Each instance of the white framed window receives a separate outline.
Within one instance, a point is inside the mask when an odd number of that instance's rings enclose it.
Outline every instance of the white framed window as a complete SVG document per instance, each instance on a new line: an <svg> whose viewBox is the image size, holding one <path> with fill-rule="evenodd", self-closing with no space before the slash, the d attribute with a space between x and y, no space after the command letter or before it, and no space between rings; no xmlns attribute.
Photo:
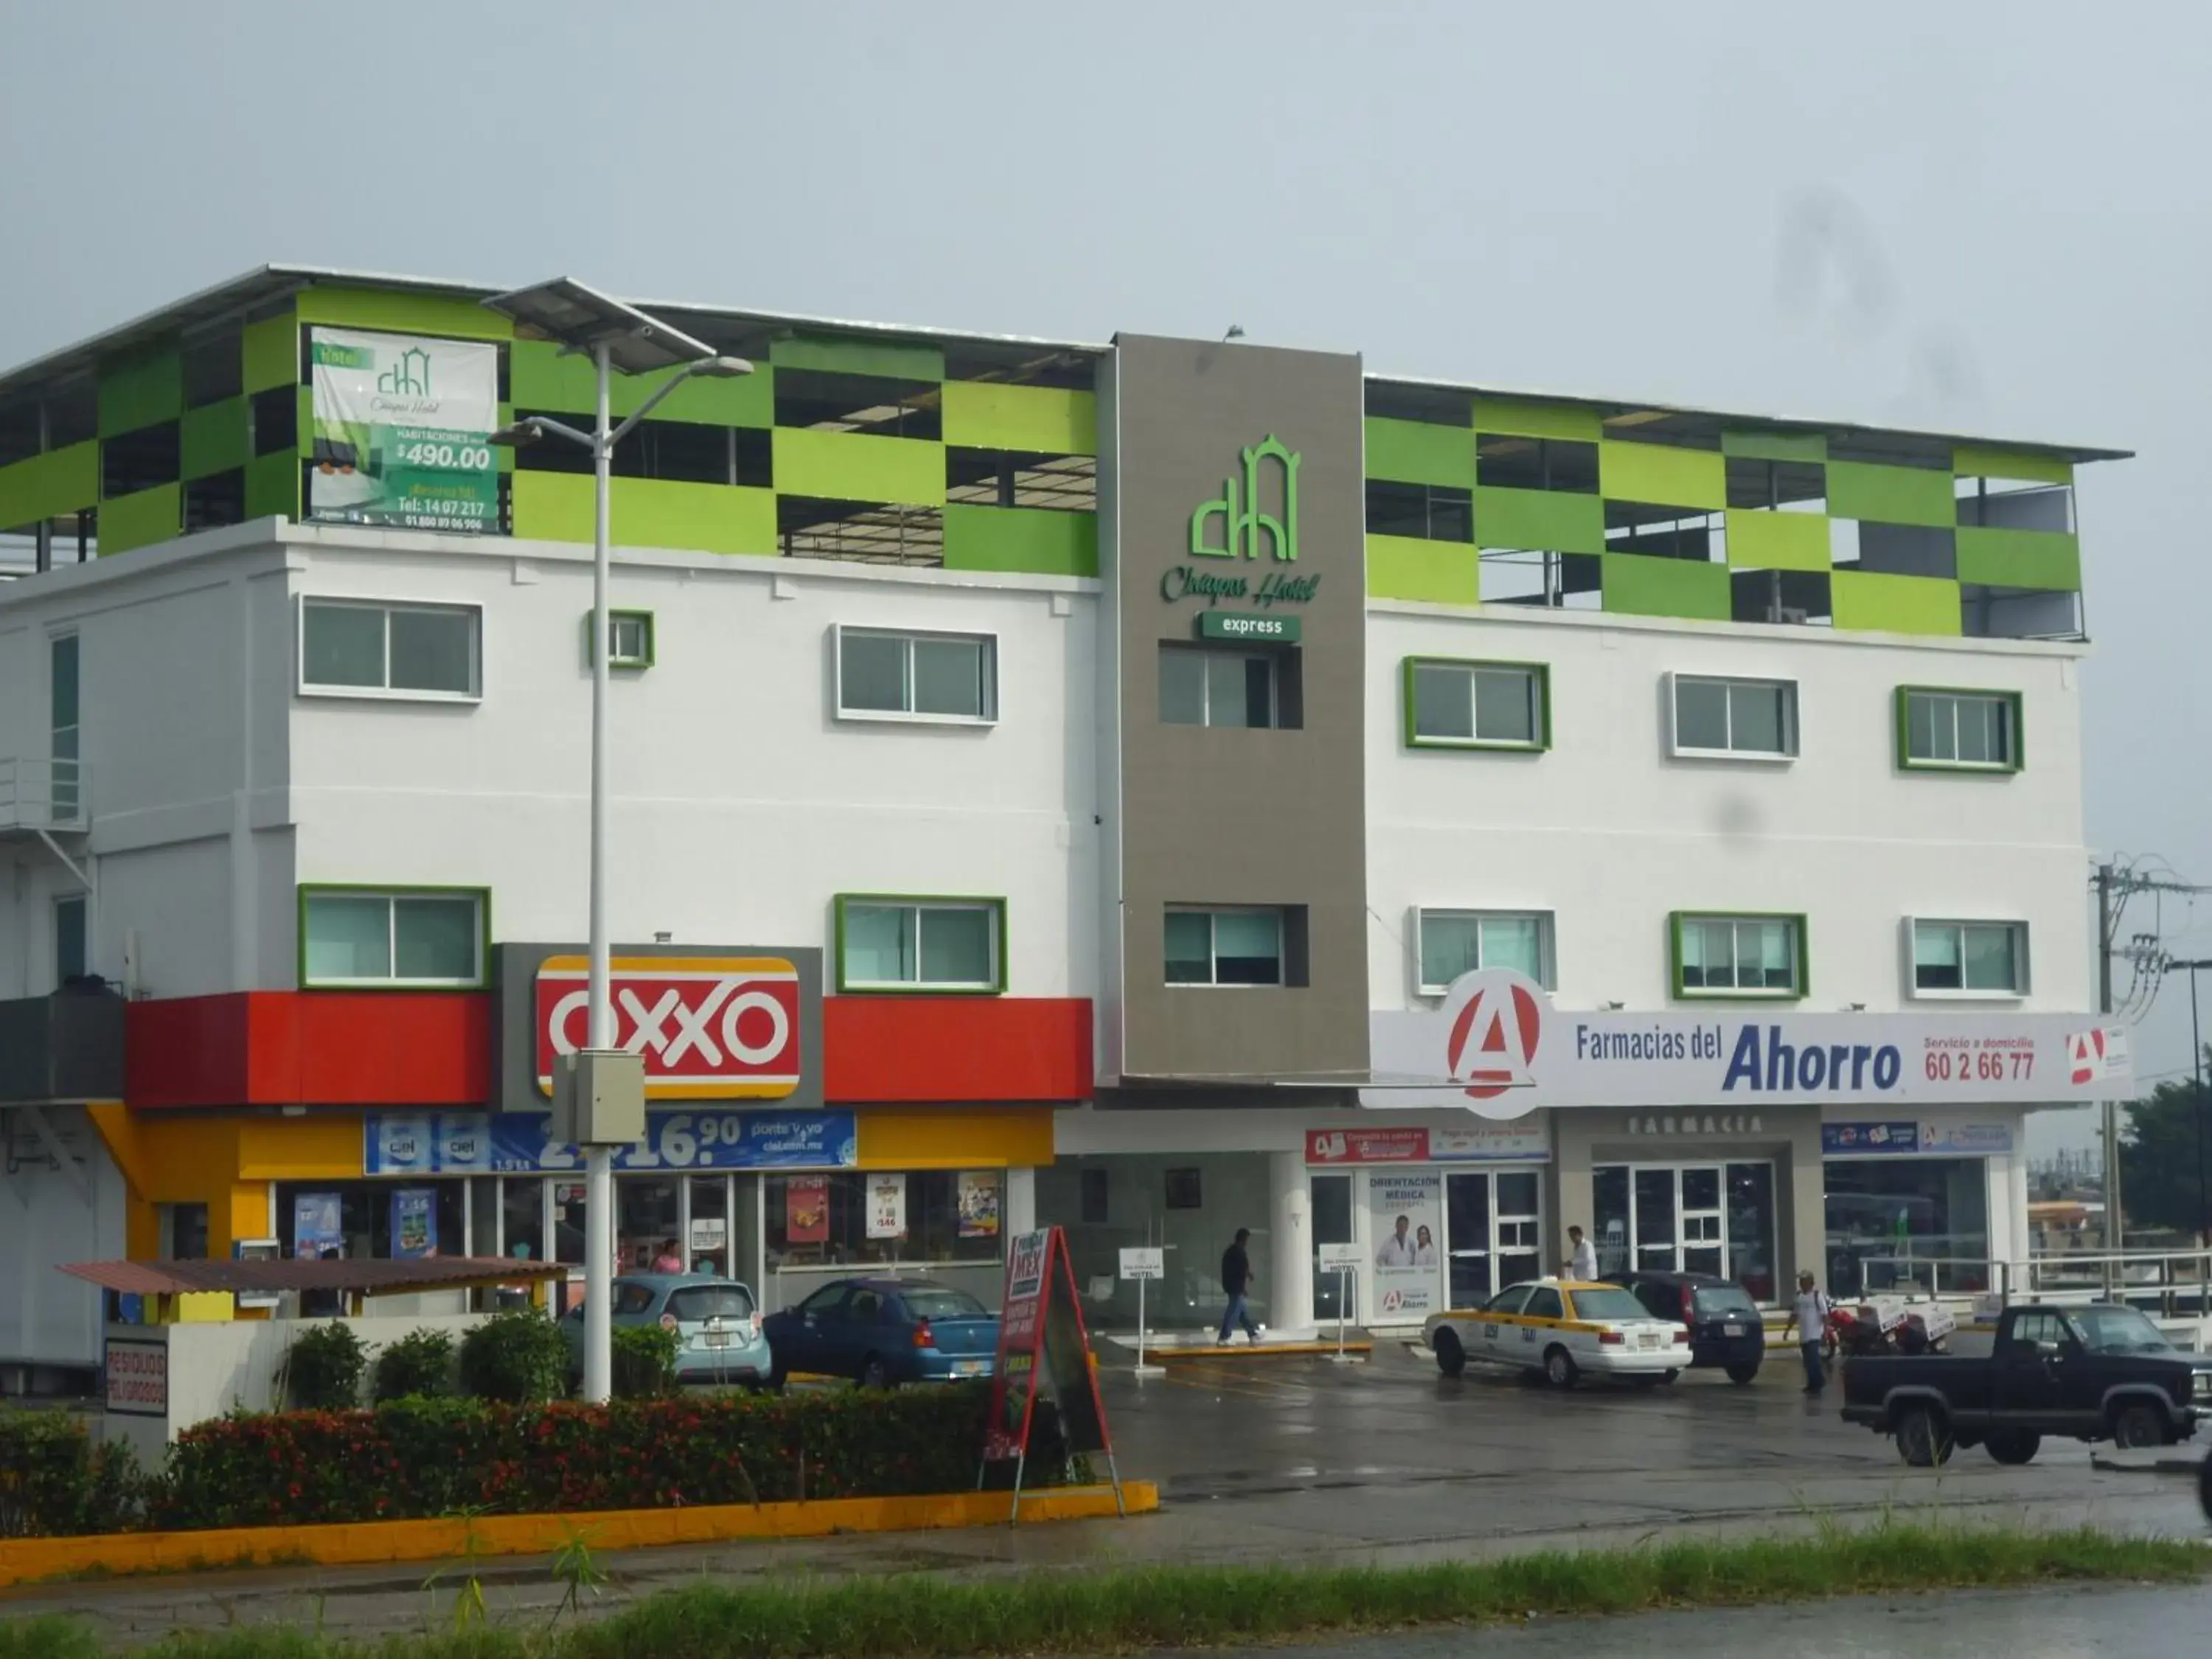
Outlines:
<svg viewBox="0 0 2212 1659"><path fill-rule="evenodd" d="M1673 754L1682 756L1784 761L1794 758L1799 752L1797 686L1790 680L1723 678L1677 674L1671 676L1669 698Z"/></svg>
<svg viewBox="0 0 2212 1659"><path fill-rule="evenodd" d="M1551 746L1547 665L1534 664L1409 657L1404 665L1405 737L1408 747L1447 747L1541 750Z"/></svg>
<svg viewBox="0 0 2212 1659"><path fill-rule="evenodd" d="M1550 989L1553 983L1553 918L1550 912L1425 908L1415 911L1419 994L1439 997L1462 975L1482 969L1510 968Z"/></svg>
<svg viewBox="0 0 2212 1659"><path fill-rule="evenodd" d="M1161 720L1166 724L1244 728L1272 728L1282 724L1277 658L1273 654L1164 642L1161 645L1159 695Z"/></svg>
<svg viewBox="0 0 2212 1659"><path fill-rule="evenodd" d="M1687 1000L1705 997L1795 999L1805 995L1808 979L1805 917L1788 915L1675 913L1670 920L1674 945L1675 995Z"/></svg>
<svg viewBox="0 0 2212 1659"><path fill-rule="evenodd" d="M840 991L908 991L997 993L1004 990L1006 904L1004 899L840 894L836 901L837 983Z"/></svg>
<svg viewBox="0 0 2212 1659"><path fill-rule="evenodd" d="M481 700L482 612L478 606L301 597L299 615L299 691L303 695L465 702Z"/></svg>
<svg viewBox="0 0 2212 1659"><path fill-rule="evenodd" d="M1175 986L1280 986L1285 984L1285 916L1280 908L1175 907L1165 912L1164 981Z"/></svg>
<svg viewBox="0 0 2212 1659"><path fill-rule="evenodd" d="M996 636L986 634L890 630L838 625L832 632L839 719L988 725L998 718Z"/></svg>
<svg viewBox="0 0 2212 1659"><path fill-rule="evenodd" d="M1914 918L1908 924L1911 951L1911 989L1916 997L2008 998L2026 995L2028 987L2027 927L2022 921L1929 920Z"/></svg>
<svg viewBox="0 0 2212 1659"><path fill-rule="evenodd" d="M482 986L486 979L489 892L481 889L426 889L303 885L300 893L300 980L303 988L466 988Z"/></svg>
<svg viewBox="0 0 2212 1659"><path fill-rule="evenodd" d="M90 972L88 900L80 893L58 896L52 903L56 986L64 986L72 979Z"/></svg>
<svg viewBox="0 0 2212 1659"><path fill-rule="evenodd" d="M1907 769L2016 771L2021 769L2021 696L2014 692L1965 690L1906 686L1898 689L1899 763Z"/></svg>

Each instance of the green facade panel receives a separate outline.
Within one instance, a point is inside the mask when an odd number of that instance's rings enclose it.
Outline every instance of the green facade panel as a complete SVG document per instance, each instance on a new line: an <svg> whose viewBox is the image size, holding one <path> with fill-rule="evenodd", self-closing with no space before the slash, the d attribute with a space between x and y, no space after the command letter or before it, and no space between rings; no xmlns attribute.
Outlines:
<svg viewBox="0 0 2212 1659"><path fill-rule="evenodd" d="M1820 463L1827 459L1826 440L1823 434L1768 430L1727 430L1722 435L1723 457L1777 461Z"/></svg>
<svg viewBox="0 0 2212 1659"><path fill-rule="evenodd" d="M246 399L241 396L185 411L180 422L181 477L191 480L242 466L249 458L250 439Z"/></svg>
<svg viewBox="0 0 2212 1659"><path fill-rule="evenodd" d="M1478 397L1474 404L1473 423L1478 432L1595 442L1603 435L1601 417L1595 408L1522 398Z"/></svg>
<svg viewBox="0 0 2212 1659"><path fill-rule="evenodd" d="M2074 467L2062 457L1994 446L1960 444L1954 449L1953 473L1960 477L1985 477L2010 481L2066 485L2073 483Z"/></svg>
<svg viewBox="0 0 2212 1659"><path fill-rule="evenodd" d="M1822 514L1756 509L1731 509L1725 514L1725 537L1729 565L1736 568L1826 571L1831 564L1830 520Z"/></svg>
<svg viewBox="0 0 2212 1659"><path fill-rule="evenodd" d="M945 508L943 528L944 566L950 569L1095 578L1098 573L1097 519L1094 514L951 503Z"/></svg>
<svg viewBox="0 0 2212 1659"><path fill-rule="evenodd" d="M1480 599L1480 559L1476 549L1470 544L1371 534L1365 538L1367 592L1370 598L1473 605Z"/></svg>
<svg viewBox="0 0 2212 1659"><path fill-rule="evenodd" d="M942 505L945 500L945 447L936 441L779 427L773 434L773 463L776 492L782 495L923 506Z"/></svg>
<svg viewBox="0 0 2212 1659"><path fill-rule="evenodd" d="M1838 569L1830 578L1833 625L1839 629L1956 636L1963 632L1960 586L1949 579L1909 576Z"/></svg>
<svg viewBox="0 0 2212 1659"><path fill-rule="evenodd" d="M1598 496L1565 492L1479 486L1474 492L1474 526L1476 544L1483 548L1601 554L1605 550L1604 505Z"/></svg>
<svg viewBox="0 0 2212 1659"><path fill-rule="evenodd" d="M1663 445L1607 440L1601 444L1599 453L1601 491L1609 500L1716 510L1727 506L1725 460L1719 453Z"/></svg>
<svg viewBox="0 0 2212 1659"><path fill-rule="evenodd" d="M1701 620L1729 621L1733 614L1732 586L1728 568L1723 565L1632 554L1607 554L1601 566L1601 606L1606 612Z"/></svg>
<svg viewBox="0 0 2212 1659"><path fill-rule="evenodd" d="M774 493L764 489L673 481L618 477L613 480L610 507L611 535L617 545L770 556L777 551L776 516ZM512 492L514 532L517 538L589 544L594 536L593 479L587 475L520 471L514 476Z"/></svg>
<svg viewBox="0 0 2212 1659"><path fill-rule="evenodd" d="M1960 526L1956 533L1958 578L1962 582L2002 586L2077 592L2081 585L2078 538L2070 533Z"/></svg>
<svg viewBox="0 0 2212 1659"><path fill-rule="evenodd" d="M1827 465L1828 511L1832 516L1876 522L1948 528L1957 521L1954 478L1950 471L1832 460Z"/></svg>
<svg viewBox="0 0 2212 1659"><path fill-rule="evenodd" d="M771 344L770 359L777 367L921 381L944 380L943 349L934 345L855 337L800 334L778 339Z"/></svg>
<svg viewBox="0 0 2212 1659"><path fill-rule="evenodd" d="M9 528L98 505L100 471L99 442L90 441L27 459L0 470L0 528Z"/></svg>
<svg viewBox="0 0 2212 1659"><path fill-rule="evenodd" d="M1476 475L1474 441L1471 429L1370 415L1365 418L1365 476L1371 479L1473 489Z"/></svg>
<svg viewBox="0 0 2212 1659"><path fill-rule="evenodd" d="M510 395L515 408L577 414L588 427L596 410L597 374L593 362L543 342L516 341L510 349ZM752 374L732 379L694 378L654 407L650 419L768 428L774 424L774 374L769 364L756 364ZM665 374L629 375L617 374L611 379L609 401L617 420L633 412L667 378Z"/></svg>
<svg viewBox="0 0 2212 1659"><path fill-rule="evenodd" d="M469 298L398 290L316 285L301 289L296 299L298 321L366 330L441 335L458 338L505 341L513 337L513 321Z"/></svg>
<svg viewBox="0 0 2212 1659"><path fill-rule="evenodd" d="M100 365L98 392L99 415L98 431L102 437L131 432L178 418L184 408L182 357L178 349L172 348L129 358L109 360Z"/></svg>
<svg viewBox="0 0 2212 1659"><path fill-rule="evenodd" d="M171 539L179 533L182 518L182 485L172 483L100 503L98 526L99 550L103 556Z"/></svg>
<svg viewBox="0 0 2212 1659"><path fill-rule="evenodd" d="M951 446L1041 453L1094 455L1097 451L1096 398L1091 392L1052 387L957 380L944 384L941 410L944 442Z"/></svg>
<svg viewBox="0 0 2212 1659"><path fill-rule="evenodd" d="M245 467L245 515L249 520L273 517L297 520L300 517L301 459L293 452L280 452L248 459Z"/></svg>
<svg viewBox="0 0 2212 1659"><path fill-rule="evenodd" d="M246 325L242 331L241 362L244 392L249 394L299 380L301 374L297 311L289 308L278 315Z"/></svg>

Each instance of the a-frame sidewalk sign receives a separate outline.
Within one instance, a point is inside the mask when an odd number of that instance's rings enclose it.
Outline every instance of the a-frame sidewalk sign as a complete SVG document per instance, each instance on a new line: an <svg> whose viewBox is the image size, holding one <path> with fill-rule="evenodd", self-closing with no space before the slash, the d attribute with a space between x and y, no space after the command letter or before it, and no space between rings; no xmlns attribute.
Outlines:
<svg viewBox="0 0 2212 1659"><path fill-rule="evenodd" d="M1120 1513L1127 1513L1065 1233L1053 1227L1014 1236L1010 1242L990 1414L983 1452L984 1467L1011 1461L1016 1464L1011 1522L1018 1523L1030 1435L1041 1393L1054 1401L1065 1446L1071 1455L1103 1455L1106 1459Z"/></svg>

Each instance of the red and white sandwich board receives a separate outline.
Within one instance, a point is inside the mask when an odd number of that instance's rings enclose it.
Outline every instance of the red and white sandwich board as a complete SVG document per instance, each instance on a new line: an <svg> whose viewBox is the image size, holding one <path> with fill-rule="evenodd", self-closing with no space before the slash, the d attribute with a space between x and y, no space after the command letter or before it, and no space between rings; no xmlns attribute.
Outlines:
<svg viewBox="0 0 2212 1659"><path fill-rule="evenodd" d="M1126 1511L1066 1237L1061 1229L1054 1227L1014 1236L1010 1243L992 1401L983 1453L985 1465L1012 1460L1016 1466L1012 1520L1018 1522L1022 1485L1040 1391L1048 1392L1056 1407L1065 1447L1073 1455L1102 1454L1106 1457L1119 1508Z"/></svg>

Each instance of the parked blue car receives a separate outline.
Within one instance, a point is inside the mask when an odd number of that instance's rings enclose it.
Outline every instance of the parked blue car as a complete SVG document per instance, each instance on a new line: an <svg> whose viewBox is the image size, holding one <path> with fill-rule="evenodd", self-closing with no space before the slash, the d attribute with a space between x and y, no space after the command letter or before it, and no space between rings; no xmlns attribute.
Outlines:
<svg viewBox="0 0 2212 1659"><path fill-rule="evenodd" d="M617 1328L659 1325L675 1332L679 1340L675 1368L679 1383L690 1385L738 1384L766 1387L772 1370L771 1352L751 1291L740 1282L710 1275L641 1273L623 1276L612 1281L612 1324ZM581 1304L566 1313L559 1324L568 1343L572 1384L582 1376L584 1338Z"/></svg>
<svg viewBox="0 0 2212 1659"><path fill-rule="evenodd" d="M769 1316L763 1326L773 1358L772 1381L778 1386L790 1375L820 1375L849 1378L863 1386L882 1388L908 1382L939 1382L990 1376L994 1370L1000 1319L970 1295L951 1286L923 1279L850 1279L829 1283L796 1306Z"/></svg>

